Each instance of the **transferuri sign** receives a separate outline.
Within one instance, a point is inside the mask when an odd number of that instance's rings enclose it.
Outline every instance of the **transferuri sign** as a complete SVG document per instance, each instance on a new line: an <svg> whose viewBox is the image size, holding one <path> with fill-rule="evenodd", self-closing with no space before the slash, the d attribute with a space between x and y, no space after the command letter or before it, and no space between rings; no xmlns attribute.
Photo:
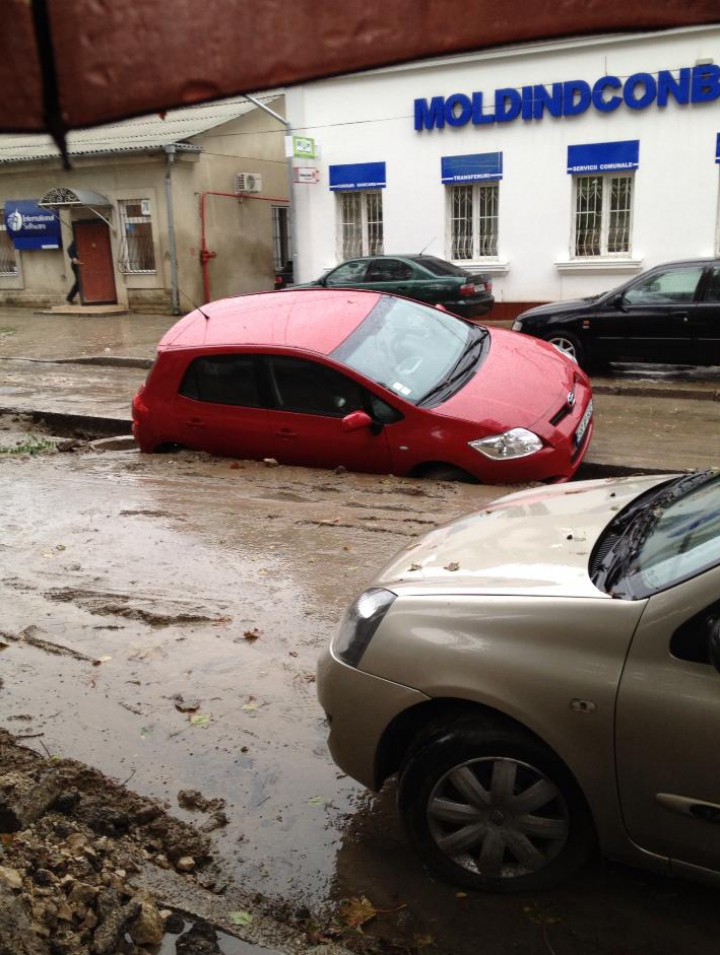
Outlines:
<svg viewBox="0 0 720 955"><path fill-rule="evenodd" d="M546 113L553 117L576 116L592 108L602 113L611 113L623 105L634 110L642 110L651 106L666 107L671 100L682 106L717 101L720 97L720 67L712 63L674 71L664 70L655 75L643 72L633 74L624 80L612 75L603 76L592 85L583 80L573 80L548 86L540 85L504 88L496 90L492 99L486 102L482 92L458 93L445 97L439 96L414 100L414 126L416 131L465 126L469 123L478 126L509 122L521 117L524 121L541 120Z"/></svg>

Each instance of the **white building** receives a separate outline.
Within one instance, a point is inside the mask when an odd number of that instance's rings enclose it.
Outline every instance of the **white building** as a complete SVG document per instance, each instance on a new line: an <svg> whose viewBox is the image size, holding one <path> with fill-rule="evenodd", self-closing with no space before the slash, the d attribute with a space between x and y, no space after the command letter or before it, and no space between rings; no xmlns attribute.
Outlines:
<svg viewBox="0 0 720 955"><path fill-rule="evenodd" d="M668 260L718 254L720 99L720 25L659 32L543 42L402 65L306 84L286 92L288 115L296 132L316 140L318 157L297 163L319 169L319 183L295 184L297 281L311 280L344 259L361 254L426 252L492 275L497 303L492 317L510 317L531 303L589 295L614 287L641 270Z"/></svg>

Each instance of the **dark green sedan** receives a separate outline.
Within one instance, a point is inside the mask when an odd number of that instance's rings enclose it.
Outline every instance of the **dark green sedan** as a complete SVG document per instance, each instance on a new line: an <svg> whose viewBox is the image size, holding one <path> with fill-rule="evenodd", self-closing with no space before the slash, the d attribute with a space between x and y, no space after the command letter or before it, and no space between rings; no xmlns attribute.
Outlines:
<svg viewBox="0 0 720 955"><path fill-rule="evenodd" d="M450 312L466 319L472 319L486 314L493 307L492 282L487 275L473 274L451 263L430 255L411 255L395 256L385 255L364 257L346 261L314 282L293 286L294 289L305 287L357 288L401 295L431 305L441 305Z"/></svg>

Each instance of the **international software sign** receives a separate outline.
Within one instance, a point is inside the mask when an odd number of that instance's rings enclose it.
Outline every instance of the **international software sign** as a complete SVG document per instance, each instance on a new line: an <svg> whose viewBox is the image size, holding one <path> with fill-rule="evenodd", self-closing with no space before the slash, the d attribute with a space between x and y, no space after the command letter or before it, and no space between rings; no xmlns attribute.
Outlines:
<svg viewBox="0 0 720 955"><path fill-rule="evenodd" d="M57 210L39 207L33 200L6 200L5 205L5 222L8 233L16 249L21 250L56 249L60 247L60 220Z"/></svg>

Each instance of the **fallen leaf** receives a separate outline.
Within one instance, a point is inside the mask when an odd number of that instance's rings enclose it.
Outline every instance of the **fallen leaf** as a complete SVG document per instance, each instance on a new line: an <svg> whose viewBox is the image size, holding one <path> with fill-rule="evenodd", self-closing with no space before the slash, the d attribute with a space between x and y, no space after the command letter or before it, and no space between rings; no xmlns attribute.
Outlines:
<svg viewBox="0 0 720 955"><path fill-rule="evenodd" d="M355 927L360 929L362 925L373 919L377 915L377 910L365 896L351 898L346 905L341 908L341 916L345 924L349 927Z"/></svg>
<svg viewBox="0 0 720 955"><path fill-rule="evenodd" d="M323 798L320 796L314 796L308 799L308 805L313 806L319 806L323 804Z"/></svg>
<svg viewBox="0 0 720 955"><path fill-rule="evenodd" d="M260 633L258 629L254 628L253 630L247 630L243 633L243 637L246 641L251 642L255 641L260 637Z"/></svg>
<svg viewBox="0 0 720 955"><path fill-rule="evenodd" d="M187 701L182 698L182 696L175 697L175 702L174 704L177 711L184 713L193 713L200 709L200 700L193 700Z"/></svg>
<svg viewBox="0 0 720 955"><path fill-rule="evenodd" d="M253 920L252 914L246 911L235 911L228 913L228 919L233 925L240 926L245 926L251 923Z"/></svg>
<svg viewBox="0 0 720 955"><path fill-rule="evenodd" d="M460 564L457 562L451 562L443 568L448 571L458 571L460 568Z"/></svg>
<svg viewBox="0 0 720 955"><path fill-rule="evenodd" d="M413 572L414 571L418 571L422 569L421 565L417 563L412 563L409 568L409 571Z"/></svg>
<svg viewBox="0 0 720 955"><path fill-rule="evenodd" d="M425 948L430 946L434 944L435 940L434 936L430 934L415 934L413 938L414 938L414 943L417 948Z"/></svg>
<svg viewBox="0 0 720 955"><path fill-rule="evenodd" d="M465 892L457 892L456 894L456 898L467 898L467 893Z"/></svg>
<svg viewBox="0 0 720 955"><path fill-rule="evenodd" d="M202 727L203 728L208 726L210 721L210 716L207 714L197 714L190 717L190 724L194 726Z"/></svg>
<svg viewBox="0 0 720 955"><path fill-rule="evenodd" d="M258 706L257 702L248 702L242 706L242 711L253 711L257 710Z"/></svg>

